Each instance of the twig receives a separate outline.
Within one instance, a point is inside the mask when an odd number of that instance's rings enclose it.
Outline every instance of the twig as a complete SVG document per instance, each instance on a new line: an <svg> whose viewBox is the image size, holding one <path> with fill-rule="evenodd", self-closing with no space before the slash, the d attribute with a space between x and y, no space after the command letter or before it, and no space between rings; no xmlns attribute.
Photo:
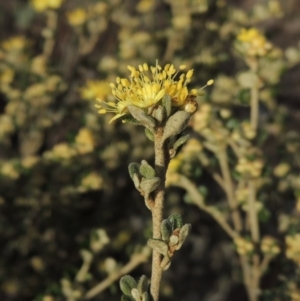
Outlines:
<svg viewBox="0 0 300 301"><path fill-rule="evenodd" d="M109 276L101 282L88 291L84 297L84 299L90 299L94 297L103 291L110 286L113 282L117 281L120 277L127 274L141 264L147 261L148 260L148 256L149 255L144 252L140 252L142 253L135 254L133 255L128 263L119 270Z"/></svg>
<svg viewBox="0 0 300 301"><path fill-rule="evenodd" d="M226 149L224 148L219 151L216 155L218 159L225 184L225 191L228 201L229 206L232 211L232 217L234 225L235 230L239 232L242 230L242 223L240 215L238 211L237 210L238 205L234 196L234 191L233 184L228 163Z"/></svg>
<svg viewBox="0 0 300 301"><path fill-rule="evenodd" d="M213 217L216 221L232 239L235 239L239 234L233 229L230 226L222 216L219 212L210 207L205 205L203 201L203 198L199 192L194 184L186 177L180 174L179 179L179 181L174 185L184 188L189 194L195 205L196 205L201 209L206 212Z"/></svg>
<svg viewBox="0 0 300 301"><path fill-rule="evenodd" d="M169 156L165 146L162 142L163 130L164 128L160 127L156 129L154 142L155 158L155 166L156 174L160 179L160 186L156 189L154 197L154 205L152 209L153 234L153 238L157 239L161 238L161 224L163 217L164 198L165 190L165 186L166 172L169 161ZM159 291L162 274L161 261L161 255L157 251L153 250L152 264L151 285L150 290L152 297L154 301L159 301Z"/></svg>

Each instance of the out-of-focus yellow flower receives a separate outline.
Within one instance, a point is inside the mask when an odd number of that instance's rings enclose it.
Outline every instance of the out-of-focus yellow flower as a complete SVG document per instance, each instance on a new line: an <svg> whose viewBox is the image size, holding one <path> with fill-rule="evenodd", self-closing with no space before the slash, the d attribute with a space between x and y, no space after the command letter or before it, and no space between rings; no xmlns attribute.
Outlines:
<svg viewBox="0 0 300 301"><path fill-rule="evenodd" d="M51 9L59 9L62 4L63 0L31 0L31 4L35 11L36 10L38 12L42 12L50 8Z"/></svg>
<svg viewBox="0 0 300 301"><path fill-rule="evenodd" d="M24 93L24 98L29 99L36 97L39 97L45 95L46 91L46 86L42 83L37 83L28 87Z"/></svg>
<svg viewBox="0 0 300 301"><path fill-rule="evenodd" d="M24 48L28 43L24 36L15 36L3 42L2 43L1 45L4 50L8 52L11 51L20 51L24 49Z"/></svg>
<svg viewBox="0 0 300 301"><path fill-rule="evenodd" d="M289 164L285 163L281 163L279 164L274 168L273 172L275 176L280 178L286 176L288 172L289 172L291 168Z"/></svg>
<svg viewBox="0 0 300 301"><path fill-rule="evenodd" d="M0 137L1 137L14 131L14 125L12 117L7 115L0 115Z"/></svg>
<svg viewBox="0 0 300 301"><path fill-rule="evenodd" d="M41 55L34 57L31 63L31 72L32 72L39 75L44 75L46 71L46 57L42 55Z"/></svg>
<svg viewBox="0 0 300 301"><path fill-rule="evenodd" d="M116 102L104 102L100 100L101 105L96 105L101 115L110 112L117 114L111 120L110 122L125 115L127 112L127 108L130 104L140 108L148 108L158 103L163 97L166 94L170 95L173 106L179 106L183 105L189 93L187 85L191 80L193 74L193 70L189 70L186 74L181 74L178 81L175 79L179 71L185 69L184 65L180 66L177 72L173 64L167 64L163 69L156 61L156 66L152 66L149 68L147 64L139 65L139 70L131 66L127 67L131 71L130 80L118 77L116 80L116 84L111 83L112 93L118 101ZM191 95L195 95L198 93L195 89L190 92Z"/></svg>
<svg viewBox="0 0 300 301"><path fill-rule="evenodd" d="M261 242L261 251L264 253L271 255L276 255L280 253L280 249L277 242L273 237L269 236L264 236Z"/></svg>
<svg viewBox="0 0 300 301"><path fill-rule="evenodd" d="M247 254L251 254L253 252L254 248L254 246L252 242L245 239L241 237L237 237L239 238L234 239L234 243L235 243L238 254L243 255Z"/></svg>
<svg viewBox="0 0 300 301"><path fill-rule="evenodd" d="M99 189L102 187L103 181L102 177L99 176L96 172L92 172L82 179L81 184L83 187L88 189L95 190Z"/></svg>
<svg viewBox="0 0 300 301"><path fill-rule="evenodd" d="M2 174L2 175L12 179L16 179L19 178L19 173L14 166L13 163L9 162L6 162L1 165L0 166L0 174Z"/></svg>
<svg viewBox="0 0 300 301"><path fill-rule="evenodd" d="M79 132L75 139L76 147L76 148L80 154L84 154L90 152L94 150L95 142L94 137L92 133L89 129L85 128L81 128Z"/></svg>
<svg viewBox="0 0 300 301"><path fill-rule="evenodd" d="M237 37L237 41L241 44L238 48L239 50L247 55L252 56L264 56L266 55L268 51L272 49L272 44L269 42L267 40L256 28L251 28L249 29L242 29Z"/></svg>
<svg viewBox="0 0 300 301"><path fill-rule="evenodd" d="M64 0L49 0L47 1L48 3L48 7L54 9L59 9L57 8L61 7L62 3Z"/></svg>
<svg viewBox="0 0 300 301"><path fill-rule="evenodd" d="M45 157L49 159L61 159L68 160L70 159L77 154L76 150L66 143L59 143L53 147L52 151L50 151L45 153Z"/></svg>
<svg viewBox="0 0 300 301"><path fill-rule="evenodd" d="M108 6L107 3L101 2L97 2L99 3L95 3L95 4L88 7L89 15L89 16L102 15L106 13L107 11Z"/></svg>
<svg viewBox="0 0 300 301"><path fill-rule="evenodd" d="M45 11L48 7L48 3L47 2L49 1L45 0L31 0L31 5L33 6L34 10L38 11L36 12L41 12Z"/></svg>
<svg viewBox="0 0 300 301"><path fill-rule="evenodd" d="M86 22L87 18L87 13L84 9L80 8L78 8L66 13L68 14L67 15L68 23L72 26L78 26L82 25Z"/></svg>
<svg viewBox="0 0 300 301"><path fill-rule="evenodd" d="M86 84L85 86L80 88L79 91L82 98L86 100L94 100L98 98L102 100L106 98L111 92L111 89L109 85L106 81L94 80L87 80Z"/></svg>
<svg viewBox="0 0 300 301"><path fill-rule="evenodd" d="M187 141L187 142L183 147L182 152L184 155L185 156L191 156L191 155L200 153L203 149L203 147L199 140L195 139L196 138L192 138Z"/></svg>
<svg viewBox="0 0 300 301"><path fill-rule="evenodd" d="M8 68L6 69L2 72L0 72L0 84L3 85L9 85L13 80L15 73L13 69Z"/></svg>
<svg viewBox="0 0 300 301"><path fill-rule="evenodd" d="M178 30L185 30L190 28L191 24L191 18L189 14L181 14L174 16L172 19L172 23L174 28Z"/></svg>
<svg viewBox="0 0 300 301"><path fill-rule="evenodd" d="M24 168L28 168L28 169L34 166L39 161L39 157L35 156L29 156L25 157L25 158L21 160L21 164Z"/></svg>
<svg viewBox="0 0 300 301"><path fill-rule="evenodd" d="M298 233L294 235L292 235L286 236L285 239L287 247L286 250L286 256L287 258L292 260L298 264L300 267L300 234Z"/></svg>
<svg viewBox="0 0 300 301"><path fill-rule="evenodd" d="M143 13L150 12L155 6L155 1L151 0L142 0L137 4L136 9L138 12Z"/></svg>

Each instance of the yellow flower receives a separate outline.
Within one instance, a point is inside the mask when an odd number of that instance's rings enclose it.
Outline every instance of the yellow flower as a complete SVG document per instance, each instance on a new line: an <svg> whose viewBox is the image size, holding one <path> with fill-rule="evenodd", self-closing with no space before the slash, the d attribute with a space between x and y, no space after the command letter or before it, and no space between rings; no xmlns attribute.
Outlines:
<svg viewBox="0 0 300 301"><path fill-rule="evenodd" d="M48 6L47 0L31 0L31 5L33 6L34 10L36 10L38 12L42 12L46 10Z"/></svg>
<svg viewBox="0 0 300 301"><path fill-rule="evenodd" d="M26 41L25 37L19 36L15 36L3 42L2 43L1 45L4 50L9 51L20 51L27 45L27 41Z"/></svg>
<svg viewBox="0 0 300 301"><path fill-rule="evenodd" d="M265 56L270 49L272 48L272 44L268 42L266 38L255 28L251 28L249 29L242 29L237 37L237 41L241 43L241 48L239 48L240 50L241 51L250 56Z"/></svg>
<svg viewBox="0 0 300 301"><path fill-rule="evenodd" d="M186 69L184 65L180 66L177 72L173 64L167 64L163 69L156 61L156 67L152 66L149 68L147 64L139 65L139 70L129 65L128 68L131 72L130 79L122 78L116 78L116 84L111 83L112 93L118 101L116 102L108 102L106 103L100 100L101 105L96 105L100 114L104 114L108 112L112 112L116 114L114 118L112 118L110 122L127 114L127 106L132 105L144 109L154 106L167 94L171 97L173 106L179 106L183 105L188 95L197 95L197 90L193 90L189 93L187 85L190 81L193 74L193 70L189 70L186 74L182 74L177 82L175 78L180 70Z"/></svg>
<svg viewBox="0 0 300 301"><path fill-rule="evenodd" d="M110 86L109 85L106 81L92 80L87 80L86 85L83 87L79 89L80 94L83 99L88 100L93 100L96 98L102 99L107 97L111 92Z"/></svg>
<svg viewBox="0 0 300 301"><path fill-rule="evenodd" d="M76 147L77 151L81 154L84 154L90 152L94 150L95 142L94 136L90 130L86 128L81 128L75 139Z"/></svg>
<svg viewBox="0 0 300 301"><path fill-rule="evenodd" d="M103 183L103 179L97 173L93 172L91 172L91 173L84 177L81 182L81 185L85 188L92 190L96 190L101 188Z"/></svg>
<svg viewBox="0 0 300 301"><path fill-rule="evenodd" d="M48 9L48 8L53 9L58 9L62 4L63 0L31 0L31 4L33 7L37 12L42 12Z"/></svg>
<svg viewBox="0 0 300 301"><path fill-rule="evenodd" d="M79 26L85 23L87 19L87 13L84 9L80 8L75 9L67 13L67 17L68 21L71 26Z"/></svg>
<svg viewBox="0 0 300 301"><path fill-rule="evenodd" d="M48 2L48 7L54 9L59 9L57 8L61 7L63 0L50 0L46 1Z"/></svg>

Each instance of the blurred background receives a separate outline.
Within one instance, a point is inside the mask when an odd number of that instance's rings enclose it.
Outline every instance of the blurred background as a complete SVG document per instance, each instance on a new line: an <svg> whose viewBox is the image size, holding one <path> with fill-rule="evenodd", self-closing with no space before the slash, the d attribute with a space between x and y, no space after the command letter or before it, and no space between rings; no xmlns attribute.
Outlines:
<svg viewBox="0 0 300 301"><path fill-rule="evenodd" d="M132 162L140 162L143 158L153 163L153 144L145 136L142 128L117 121L109 125L110 115L99 115L94 106L97 98L111 101L109 82L115 82L116 76L129 77L127 65L136 66L145 62L150 65L172 63L177 67L184 64L195 72L190 88L202 88L210 78L215 80L215 85L206 89L206 94L201 101L211 104L218 111L231 108L237 121L247 117L249 98L246 85L238 79L239 73L246 68L245 61L234 46L237 36L242 28L257 27L279 52L278 56L264 66L268 85L261 99L267 104L260 108L261 117L271 137L261 148L273 167L285 158L294 177L287 183L280 179L272 182L263 193L266 198L271 197L265 230L284 240L284 235L290 231L299 232L299 209L295 200L299 189L299 151L300 51L300 3L296 0L236 0L123 0L100 1L54 0L0 0L0 257L0 300L30 301L83 300L83 296L98 283L127 263L134 252L140 252L151 234L151 222L150 213L128 176L127 165ZM161 300L209 301L248 300L234 246L226 234L210 216L191 204L183 189L168 187L165 216L175 212L182 214L184 221L192 224L192 232L163 278ZM262 282L262 300L300 300L300 295L285 293L292 287L297 288L299 269L281 255L272 263ZM192 177L213 205L225 198L199 163L196 167L188 161L181 171ZM121 300L117 281L91 300ZM131 276L150 275L150 259L131 272ZM78 276L84 262L88 268L82 277ZM291 286L287 280L296 279Z"/></svg>

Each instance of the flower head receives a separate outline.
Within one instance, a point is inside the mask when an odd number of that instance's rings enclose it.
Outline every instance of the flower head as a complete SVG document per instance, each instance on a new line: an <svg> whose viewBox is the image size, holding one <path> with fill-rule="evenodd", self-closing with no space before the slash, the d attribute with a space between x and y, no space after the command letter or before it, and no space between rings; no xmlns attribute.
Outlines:
<svg viewBox="0 0 300 301"><path fill-rule="evenodd" d="M185 69L184 65L180 66L177 72L173 64L167 64L163 69L156 61L156 66L148 66L145 62L143 65L139 65L138 70L132 66L128 66L128 68L131 73L129 79L125 78L117 78L116 83L111 83L112 93L117 101L116 103L112 102L105 102L100 100L101 104L96 106L99 110L99 114L104 114L107 112L114 112L116 115L111 121L123 116L128 113L127 106L132 105L144 109L146 109L156 105L163 97L166 94L170 95L173 107L178 107L183 105L188 95L196 95L198 91L194 89L189 92L187 86L190 81L193 74L193 70L189 70L186 74L181 74L178 81L176 77L179 71Z"/></svg>
<svg viewBox="0 0 300 301"><path fill-rule="evenodd" d="M250 56L265 56L272 48L272 43L268 42L264 35L263 35L255 28L254 28L247 29L242 29L237 37L237 41L241 44L238 47L241 52L246 54Z"/></svg>
<svg viewBox="0 0 300 301"><path fill-rule="evenodd" d="M66 13L68 14L67 15L68 23L72 26L80 26L84 24L86 22L87 18L87 13L84 9L80 8L78 8Z"/></svg>

